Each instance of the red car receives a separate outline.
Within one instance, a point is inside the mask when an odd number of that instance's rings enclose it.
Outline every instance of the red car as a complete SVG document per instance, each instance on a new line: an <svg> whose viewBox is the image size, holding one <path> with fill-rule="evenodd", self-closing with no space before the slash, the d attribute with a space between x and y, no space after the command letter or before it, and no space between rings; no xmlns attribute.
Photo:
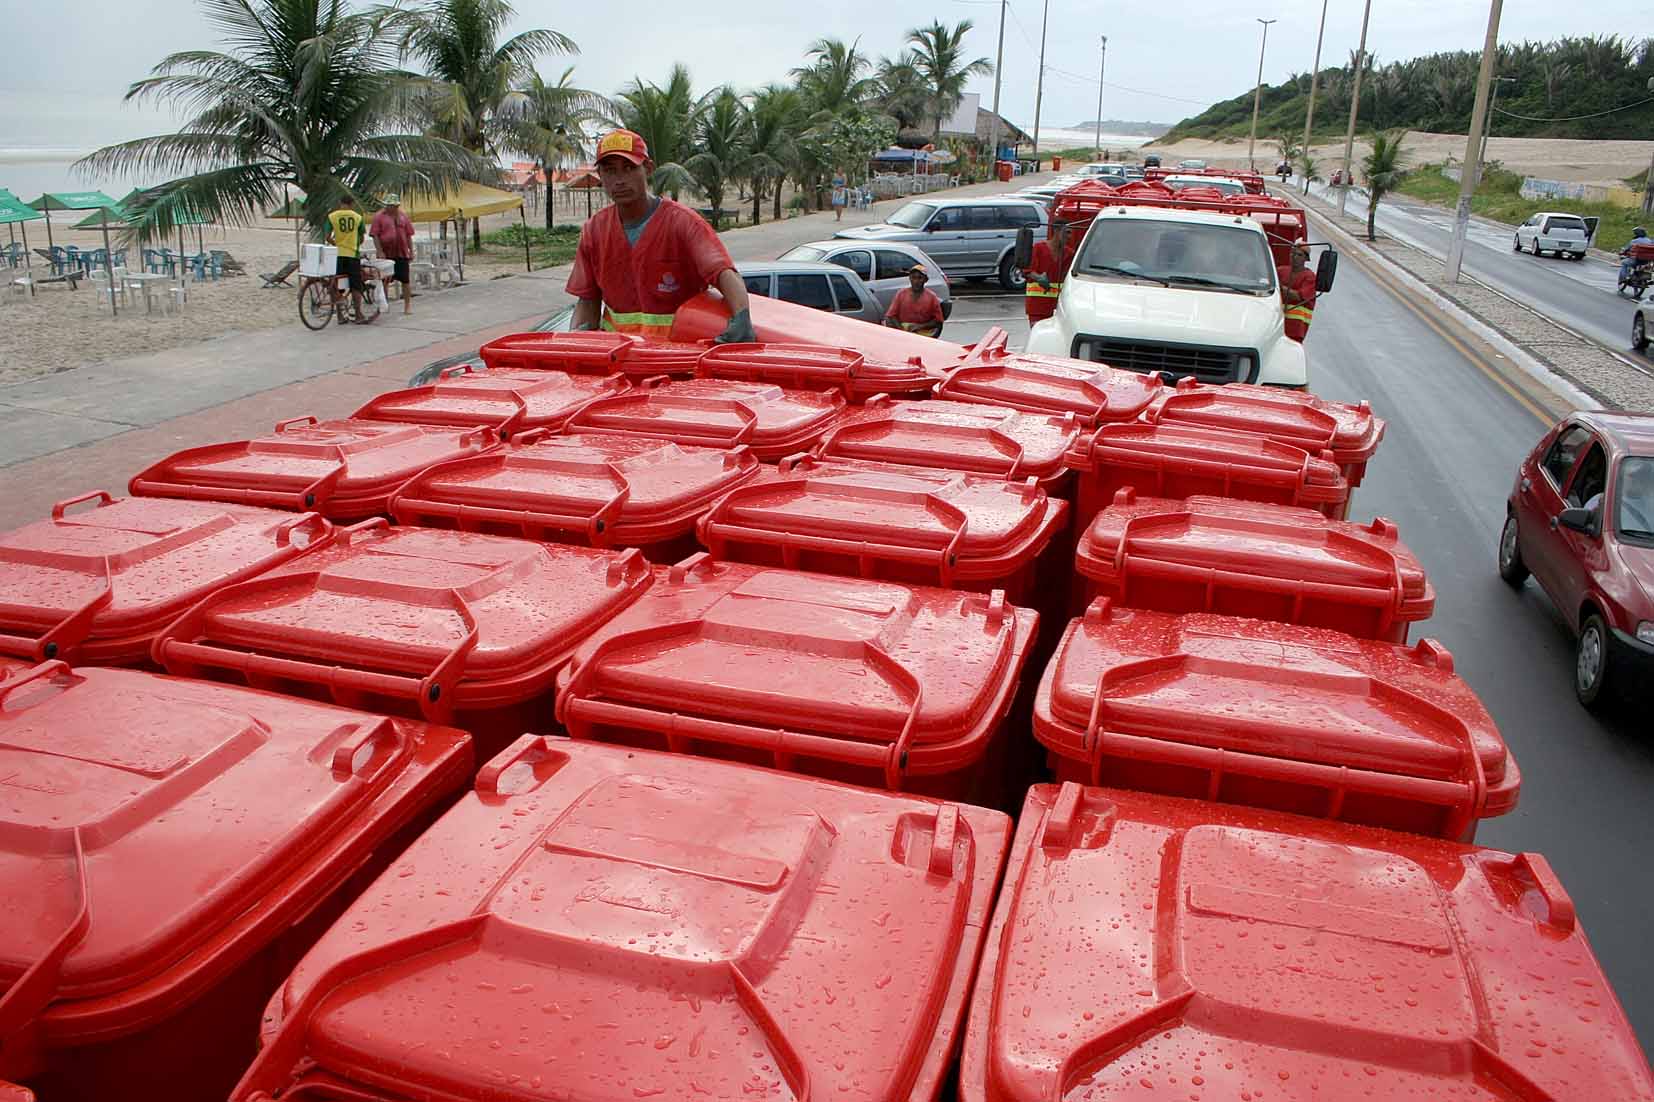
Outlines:
<svg viewBox="0 0 1654 1102"><path fill-rule="evenodd" d="M1577 633L1575 688L1582 705L1595 709L1609 686L1647 684L1654 669L1654 414L1597 411L1572 413L1552 429L1522 463L1508 505L1498 551L1498 572L1507 583L1519 589L1531 573Z"/></svg>

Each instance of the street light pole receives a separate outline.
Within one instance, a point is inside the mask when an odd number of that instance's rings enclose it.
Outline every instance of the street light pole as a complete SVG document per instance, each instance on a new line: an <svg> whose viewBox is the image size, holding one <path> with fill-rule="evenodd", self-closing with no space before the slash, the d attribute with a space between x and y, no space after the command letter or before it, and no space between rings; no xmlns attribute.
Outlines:
<svg viewBox="0 0 1654 1102"><path fill-rule="evenodd" d="M1307 110L1303 146L1303 154L1306 158L1309 155L1314 112L1318 83L1319 62L1322 48L1328 0L1323 0L1323 4L1312 71L1312 79ZM1306 178L1306 192L1308 182Z"/></svg>
<svg viewBox="0 0 1654 1102"><path fill-rule="evenodd" d="M1041 171L1041 156L1039 146L1040 123L1043 89L1044 64L1049 5L1049 0L1045 0L1039 58L1039 69L1036 85L1036 107L1034 123L1034 149L1035 171Z"/></svg>
<svg viewBox="0 0 1654 1102"><path fill-rule="evenodd" d="M990 126L990 166L997 166L999 155L1000 96L1006 9L1009 0L1001 0L1001 9L998 33L998 45L996 55L992 115Z"/></svg>
<svg viewBox="0 0 1654 1102"><path fill-rule="evenodd" d="M1353 143L1360 100L1361 83L1367 60L1365 48L1372 0L1366 0L1356 60L1351 107L1347 130L1339 197L1339 215L1345 214L1352 173Z"/></svg>
<svg viewBox="0 0 1654 1102"><path fill-rule="evenodd" d="M1489 16L1472 118L1468 133L1453 231L1446 259L1446 281L1458 282L1462 265L1463 251L1471 210L1472 199L1479 170L1479 140L1487 117L1493 68L1496 61L1498 28L1503 0L1491 0Z"/></svg>
<svg viewBox="0 0 1654 1102"><path fill-rule="evenodd" d="M1106 70L1106 59L1107 35L1102 35L1101 40L1101 59L1099 73L1099 88L1097 106L1094 160L1101 160L1101 136L1104 77Z"/></svg>
<svg viewBox="0 0 1654 1102"><path fill-rule="evenodd" d="M1479 164L1486 162L1491 129L1497 109L1497 100L1501 85L1505 83L1514 83L1517 78L1509 77L1494 77L1492 87L1490 106L1482 137ZM1481 169L1478 168L1478 177Z"/></svg>
<svg viewBox="0 0 1654 1102"><path fill-rule="evenodd" d="M1253 157L1258 117L1261 98L1261 83L1267 39L1268 26L1277 20L1256 18L1263 28L1260 49L1257 78L1255 89L1254 104L1248 148L1248 170L1256 171L1256 166Z"/></svg>

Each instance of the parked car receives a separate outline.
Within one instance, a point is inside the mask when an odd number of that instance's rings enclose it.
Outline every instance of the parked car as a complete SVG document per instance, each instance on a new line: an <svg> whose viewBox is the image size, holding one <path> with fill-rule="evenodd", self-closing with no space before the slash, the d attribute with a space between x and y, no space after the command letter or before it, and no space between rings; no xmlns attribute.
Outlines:
<svg viewBox="0 0 1654 1102"><path fill-rule="evenodd" d="M1635 311L1632 319L1631 336L1632 348L1639 353L1646 354L1649 346L1648 325L1648 319L1644 308L1639 306Z"/></svg>
<svg viewBox="0 0 1654 1102"><path fill-rule="evenodd" d="M1521 465L1509 499L1497 555L1498 574L1517 589L1532 575L1576 634L1575 692L1587 709L1601 705L1612 687L1648 686L1654 671L1654 414L1595 411L1570 414L1550 430Z"/></svg>
<svg viewBox="0 0 1654 1102"><path fill-rule="evenodd" d="M749 293L776 298L821 310L847 315L876 324L882 324L884 310L877 297L856 272L838 264L815 261L776 260L741 262L736 265Z"/></svg>
<svg viewBox="0 0 1654 1102"><path fill-rule="evenodd" d="M1155 154L1148 154L1143 157L1142 168L1160 167L1162 162L1160 156Z"/></svg>
<svg viewBox="0 0 1654 1102"><path fill-rule="evenodd" d="M1214 176L1174 176L1163 177L1161 182L1174 191L1189 187L1203 187L1214 188L1226 195L1244 194L1246 190L1244 183L1233 178Z"/></svg>
<svg viewBox="0 0 1654 1102"><path fill-rule="evenodd" d="M1565 256L1576 261L1585 258L1592 230L1581 217L1573 214L1553 212L1541 212L1533 215L1517 227L1514 237L1514 252L1531 251L1536 258L1548 250L1559 257Z"/></svg>
<svg viewBox="0 0 1654 1102"><path fill-rule="evenodd" d="M1048 206L1036 198L990 198L915 199L897 210L883 223L844 229L834 234L836 239L881 243L895 241L915 243L939 265L949 278L981 279L995 275L1006 290L1021 291L1024 278L1013 257L1017 233L1024 225L1032 228L1036 242L1047 236Z"/></svg>
<svg viewBox="0 0 1654 1102"><path fill-rule="evenodd" d="M781 255L781 261L816 261L839 265L855 273L876 297L882 310L888 308L896 293L909 287L908 271L915 264L922 264L929 274L926 286L941 299L944 318L951 317L951 290L946 275L937 263L917 246L899 242L882 242L876 245L844 240L821 240L798 245Z"/></svg>
<svg viewBox="0 0 1654 1102"><path fill-rule="evenodd" d="M1127 180L1127 167L1118 163L1092 162L1078 167L1074 174L1083 178L1101 179L1117 186Z"/></svg>
<svg viewBox="0 0 1654 1102"><path fill-rule="evenodd" d="M1207 168L1207 162L1201 159L1185 159L1179 161L1176 167L1180 170L1185 171L1201 171Z"/></svg>

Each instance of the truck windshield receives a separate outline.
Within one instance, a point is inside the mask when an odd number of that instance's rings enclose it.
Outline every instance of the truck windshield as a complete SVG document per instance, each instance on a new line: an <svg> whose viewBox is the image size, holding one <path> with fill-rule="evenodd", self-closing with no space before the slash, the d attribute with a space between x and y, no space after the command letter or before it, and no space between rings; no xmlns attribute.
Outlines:
<svg viewBox="0 0 1654 1102"><path fill-rule="evenodd" d="M1125 218L1098 218L1087 237L1077 264L1080 272L1110 277L1128 273L1174 285L1215 286L1253 294L1275 291L1275 270L1264 235L1243 226L1212 225Z"/></svg>
<svg viewBox="0 0 1654 1102"><path fill-rule="evenodd" d="M1616 529L1621 537L1641 542L1654 542L1654 456L1627 457L1621 462L1619 481Z"/></svg>
<svg viewBox="0 0 1654 1102"><path fill-rule="evenodd" d="M931 204L916 202L910 202L899 209L886 220L888 224L911 229L922 229L928 222L936 208Z"/></svg>

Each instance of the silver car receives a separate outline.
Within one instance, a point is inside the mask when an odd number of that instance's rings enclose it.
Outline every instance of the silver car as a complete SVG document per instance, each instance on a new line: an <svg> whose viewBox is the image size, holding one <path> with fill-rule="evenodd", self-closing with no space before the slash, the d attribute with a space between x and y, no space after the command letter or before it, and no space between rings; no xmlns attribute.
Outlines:
<svg viewBox="0 0 1654 1102"><path fill-rule="evenodd" d="M964 278L978 280L996 276L1006 290L1021 291L1024 278L1013 257L1017 234L1022 227L1031 227L1036 241L1046 238L1049 212L1045 203L1033 197L975 197L971 198L928 198L909 201L882 223L845 229L834 234L835 239L874 243L905 242L917 245L952 279Z"/></svg>
<svg viewBox="0 0 1654 1102"><path fill-rule="evenodd" d="M882 324L884 310L877 297L857 273L837 264L815 261L776 260L740 262L736 266L749 294L761 295L856 318L876 324Z"/></svg>
<svg viewBox="0 0 1654 1102"><path fill-rule="evenodd" d="M941 300L944 319L951 315L951 289L941 268L917 246L895 242L866 243L842 240L823 240L797 245L778 258L784 261L821 261L841 266L856 273L877 298L883 309L888 309L896 294L910 286L908 272L914 264L922 265L928 273L927 286Z"/></svg>

